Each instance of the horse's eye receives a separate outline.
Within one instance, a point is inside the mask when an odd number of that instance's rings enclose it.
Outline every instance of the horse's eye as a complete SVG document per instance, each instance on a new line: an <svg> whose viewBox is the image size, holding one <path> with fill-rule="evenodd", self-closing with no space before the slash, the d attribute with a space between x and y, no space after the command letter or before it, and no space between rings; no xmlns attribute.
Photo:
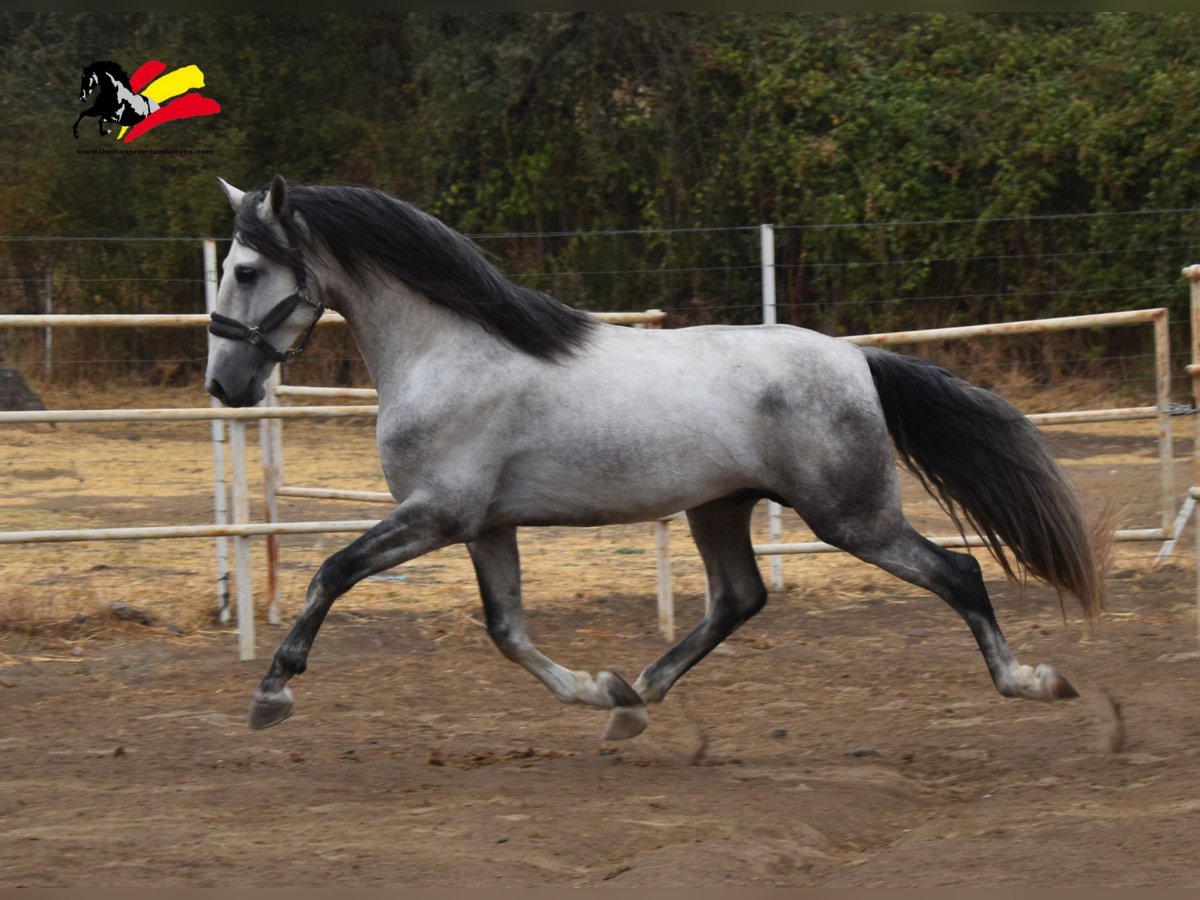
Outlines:
<svg viewBox="0 0 1200 900"><path fill-rule="evenodd" d="M254 267L246 265L239 265L235 267L234 273L236 280L239 284L246 285L253 283L257 276L257 271Z"/></svg>

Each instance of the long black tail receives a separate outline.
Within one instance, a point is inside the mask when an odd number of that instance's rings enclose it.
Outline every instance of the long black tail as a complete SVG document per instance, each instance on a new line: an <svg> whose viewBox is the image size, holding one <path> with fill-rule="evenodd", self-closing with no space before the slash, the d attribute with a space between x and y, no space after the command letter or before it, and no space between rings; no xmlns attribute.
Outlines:
<svg viewBox="0 0 1200 900"><path fill-rule="evenodd" d="M1027 572L1078 599L1086 615L1092 617L1103 607L1105 559L1110 545L1094 534L1078 494L1034 425L1010 403L988 390L971 385L932 363L874 348L863 348L897 453L906 466L943 505L961 530L960 514L984 539L1011 579L1016 576L1004 550L1005 544Z"/></svg>

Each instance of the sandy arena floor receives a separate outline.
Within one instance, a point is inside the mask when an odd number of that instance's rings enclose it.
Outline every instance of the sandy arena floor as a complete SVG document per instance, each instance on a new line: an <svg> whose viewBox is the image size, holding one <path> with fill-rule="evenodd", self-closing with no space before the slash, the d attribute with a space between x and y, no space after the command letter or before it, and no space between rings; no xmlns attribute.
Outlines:
<svg viewBox="0 0 1200 900"><path fill-rule="evenodd" d="M0 886L833 886L1195 886L1200 884L1200 712L1194 538L1190 527L1173 556L1156 568L1157 543L1118 546L1108 611L1090 634L1070 607L1065 625L1053 592L1032 586L1021 596L988 560L989 588L1010 642L1023 662L1051 662L1068 674L1084 696L1069 704L1044 705L998 697L966 628L943 603L841 554L785 558L785 587L760 615L681 681L640 739L602 744L603 713L563 706L494 649L483 629L467 553L452 547L359 585L336 605L295 688L298 714L278 728L252 733L243 726L246 703L283 629L258 621L260 660L238 662L235 631L216 626L213 543L199 540L4 547L0 565ZM211 522L209 425L11 427L0 441L0 529ZM572 668L616 667L630 678L667 648L656 628L653 531L647 525L596 529L529 529L523 540L530 628L541 649ZM1152 424L1055 429L1052 440L1093 507L1112 500L1124 526L1156 527L1159 489ZM286 425L287 483L381 489L369 422ZM283 540L284 615L292 613L315 566L348 538L330 535ZM671 543L681 632L702 615L704 578L682 524ZM376 517L380 506L285 500L284 519ZM948 532L937 506L909 484L909 513L928 534ZM194 389L128 395L122 405L206 405ZM1179 497L1190 480L1190 427L1182 422L1176 452ZM115 600L152 612L151 626L114 622L106 609ZM116 404L96 392L64 392L48 399L57 407ZM805 539L803 524L789 516L786 538Z"/></svg>

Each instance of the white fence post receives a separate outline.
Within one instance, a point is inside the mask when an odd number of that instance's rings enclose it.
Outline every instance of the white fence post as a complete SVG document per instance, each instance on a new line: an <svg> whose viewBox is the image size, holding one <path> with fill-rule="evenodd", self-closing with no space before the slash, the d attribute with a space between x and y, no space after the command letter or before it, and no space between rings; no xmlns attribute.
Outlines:
<svg viewBox="0 0 1200 900"><path fill-rule="evenodd" d="M1194 406L1200 406L1200 265L1192 265L1183 269L1184 276L1188 278L1190 292L1191 358L1186 370L1191 380ZM1189 492L1189 499L1195 500L1200 499L1200 422L1193 414L1193 470L1192 481ZM1200 520L1195 527L1195 548L1197 563L1197 591L1196 595L1198 634L1200 639Z"/></svg>
<svg viewBox="0 0 1200 900"><path fill-rule="evenodd" d="M276 436L281 424L279 419L260 419L260 442L263 474L264 510L264 522L273 523L278 520L278 509L277 490L282 485L281 464L276 451L281 442ZM267 617L271 624L281 624L279 572L279 535L269 534L266 538L266 589L268 606ZM277 404L275 390L281 380L280 367L276 366L266 381L266 393L261 405L272 406Z"/></svg>
<svg viewBox="0 0 1200 900"><path fill-rule="evenodd" d="M760 236L763 324L777 324L776 303L776 283L774 233L773 225L763 223L760 227ZM774 501L767 501L769 542L773 544L780 542L782 535L782 507ZM772 589L780 591L784 588L783 563L779 556L773 556L770 561Z"/></svg>
<svg viewBox="0 0 1200 900"><path fill-rule="evenodd" d="M250 536L239 535L234 538L237 592L237 614L239 659L244 660L255 659L255 633ZM235 420L230 423L233 480L232 491L234 525L246 525L250 523L246 449L246 422L241 420Z"/></svg>
<svg viewBox="0 0 1200 900"><path fill-rule="evenodd" d="M226 432L223 420L214 418L211 422L211 431L214 461L214 523L220 527L229 523L227 500L228 494L226 483ZM230 577L228 539L220 535L215 541L217 580L218 622L226 625L230 620ZM217 270L216 243L211 239L203 241L203 250L206 309L210 314L215 308L219 280ZM213 335L207 334L208 349L211 354ZM214 398L210 398L210 406L215 408L221 404Z"/></svg>
<svg viewBox="0 0 1200 900"><path fill-rule="evenodd" d="M1162 506L1161 524L1168 539L1174 538L1175 517L1174 452L1173 427L1171 412L1171 388L1169 322L1167 310L1163 309L1153 325L1156 373L1156 399Z"/></svg>
<svg viewBox="0 0 1200 900"><path fill-rule="evenodd" d="M656 548L657 601L658 624L660 632L667 641L674 641L675 630L671 562L669 546L669 521L659 519L655 524Z"/></svg>
<svg viewBox="0 0 1200 900"><path fill-rule="evenodd" d="M53 314L53 268L47 264L44 274L44 313L48 316ZM52 350L53 340L53 328L48 326L44 330L44 374L48 378L52 375L53 363L53 354Z"/></svg>

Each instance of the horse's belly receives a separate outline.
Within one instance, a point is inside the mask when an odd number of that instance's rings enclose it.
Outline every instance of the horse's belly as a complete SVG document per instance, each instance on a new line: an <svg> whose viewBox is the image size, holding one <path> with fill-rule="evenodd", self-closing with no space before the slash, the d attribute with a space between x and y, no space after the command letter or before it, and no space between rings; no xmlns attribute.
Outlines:
<svg viewBox="0 0 1200 900"><path fill-rule="evenodd" d="M663 464L663 460L635 462L623 466L613 462L589 465L585 457L568 465L556 460L531 461L529 465L519 463L506 470L491 505L489 518L511 524L538 525L603 525L656 520L751 486L752 482L745 471L726 466L682 465Z"/></svg>

